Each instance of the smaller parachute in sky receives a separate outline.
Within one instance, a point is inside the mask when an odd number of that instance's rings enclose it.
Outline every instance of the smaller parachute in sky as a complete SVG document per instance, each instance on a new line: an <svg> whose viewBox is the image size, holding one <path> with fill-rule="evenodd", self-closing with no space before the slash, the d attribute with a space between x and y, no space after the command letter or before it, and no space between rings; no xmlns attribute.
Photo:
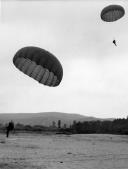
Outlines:
<svg viewBox="0 0 128 169"><path fill-rule="evenodd" d="M54 55L47 51L38 47L33 47L29 46L31 47L26 47L22 48L18 51L16 53L13 59L13 62L16 67L25 74L31 77L40 83L49 86L58 86L60 83L62 79L63 75L63 69L61 64L57 58Z"/></svg>
<svg viewBox="0 0 128 169"><path fill-rule="evenodd" d="M101 19L104 21L108 22L112 22L117 20L123 17L125 13L125 11L123 7L119 5L110 5L106 7L101 11Z"/></svg>

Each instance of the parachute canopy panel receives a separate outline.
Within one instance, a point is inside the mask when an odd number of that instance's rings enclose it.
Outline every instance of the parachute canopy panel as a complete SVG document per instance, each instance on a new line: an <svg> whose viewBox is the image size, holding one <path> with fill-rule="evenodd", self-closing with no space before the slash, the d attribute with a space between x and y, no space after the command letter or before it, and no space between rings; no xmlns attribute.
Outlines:
<svg viewBox="0 0 128 169"><path fill-rule="evenodd" d="M13 60L14 65L21 71L27 75L38 81L38 82L48 86L58 86L60 83L62 79L63 75L63 69L60 62L59 61L54 55L47 51L43 49L36 47L25 47L23 48L22 48L18 51L17 52L14 57Z"/></svg>
<svg viewBox="0 0 128 169"><path fill-rule="evenodd" d="M125 11L123 7L119 5L110 5L106 7L101 11L101 19L104 21L108 22L112 22L117 20L123 17L125 13Z"/></svg>

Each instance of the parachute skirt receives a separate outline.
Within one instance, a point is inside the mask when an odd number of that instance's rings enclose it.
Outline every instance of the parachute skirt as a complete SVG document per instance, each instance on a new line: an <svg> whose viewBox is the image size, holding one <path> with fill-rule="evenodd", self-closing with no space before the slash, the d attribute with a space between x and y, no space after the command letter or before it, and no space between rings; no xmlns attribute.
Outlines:
<svg viewBox="0 0 128 169"><path fill-rule="evenodd" d="M53 86L57 86L59 82L59 81L55 75L47 69L42 66L38 65L34 62L28 59L22 58L17 58L15 61L15 66L25 74L31 77L36 80L40 83L45 84L43 85Z"/></svg>

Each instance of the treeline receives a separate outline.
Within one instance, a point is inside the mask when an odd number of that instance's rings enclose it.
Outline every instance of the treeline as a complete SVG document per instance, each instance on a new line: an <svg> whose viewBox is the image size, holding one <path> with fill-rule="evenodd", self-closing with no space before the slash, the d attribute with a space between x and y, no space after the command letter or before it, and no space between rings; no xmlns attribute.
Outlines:
<svg viewBox="0 0 128 169"><path fill-rule="evenodd" d="M116 119L112 121L92 121L86 122L88 121L84 122L76 122L74 121L73 125L71 127L71 131L72 133L83 134L90 134L94 133L105 134L128 134L128 118L124 119L125 118L121 119Z"/></svg>
<svg viewBox="0 0 128 169"><path fill-rule="evenodd" d="M116 119L112 121L89 121L79 122L73 121L73 124L69 125L71 126L66 126L66 124L65 123L62 127L61 119L60 121L59 119L57 123L53 121L51 125L52 126L34 125L25 125L20 123L16 123L14 128L14 132L53 132L59 134L91 134L95 133L100 134L128 134L128 118L124 118L122 119ZM2 132L6 129L6 125L0 124L0 131Z"/></svg>
<svg viewBox="0 0 128 169"><path fill-rule="evenodd" d="M60 132L61 128L62 129L68 128L67 127L65 123L62 127L61 120L57 120L59 121L57 123L53 121L51 125L50 126L38 125L32 125L28 124L16 123L13 121L14 125L14 129L13 132L46 132L44 131L49 132ZM3 124L1 122L0 127L0 132L6 132L8 124L9 123Z"/></svg>
<svg viewBox="0 0 128 169"><path fill-rule="evenodd" d="M68 132L74 134L128 134L128 116L125 120L125 118L121 119L122 118L115 119L112 121L90 121L78 122L74 121L72 125L68 128L65 129L61 128L61 131L66 132Z"/></svg>

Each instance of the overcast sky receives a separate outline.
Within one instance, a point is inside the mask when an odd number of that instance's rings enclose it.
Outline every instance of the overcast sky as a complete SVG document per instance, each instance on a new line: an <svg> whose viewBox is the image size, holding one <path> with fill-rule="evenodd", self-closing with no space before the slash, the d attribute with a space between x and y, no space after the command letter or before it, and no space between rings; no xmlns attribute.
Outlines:
<svg viewBox="0 0 128 169"><path fill-rule="evenodd" d="M126 117L128 114L128 4L126 0L117 1L103 0L89 0L55 1L51 0L47 1L6 1L1 1L0 32L0 104L0 113L23 113L56 111L68 113L77 113L92 116L105 118L108 117ZM12 59L17 50L25 46L33 46L31 45L43 48L51 52L59 59L63 66L64 74L61 84L57 87L48 87L38 83L38 82L19 71L13 64ZM125 16L116 22L110 23L103 22L100 17L100 12L104 7L113 3L118 4L123 6L125 10ZM115 37L117 44L117 48L112 42Z"/></svg>

